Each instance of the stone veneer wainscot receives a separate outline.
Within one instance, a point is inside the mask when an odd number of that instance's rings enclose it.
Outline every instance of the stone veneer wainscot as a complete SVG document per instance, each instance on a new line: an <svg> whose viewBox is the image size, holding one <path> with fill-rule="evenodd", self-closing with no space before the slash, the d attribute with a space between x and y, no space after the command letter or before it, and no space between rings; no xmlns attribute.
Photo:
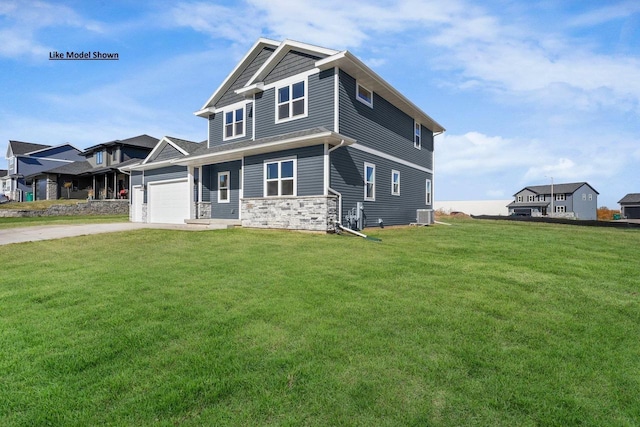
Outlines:
<svg viewBox="0 0 640 427"><path fill-rule="evenodd" d="M305 197L249 198L242 198L242 226L252 228L271 228L331 232L335 231L335 224L337 220L337 196L307 196Z"/></svg>

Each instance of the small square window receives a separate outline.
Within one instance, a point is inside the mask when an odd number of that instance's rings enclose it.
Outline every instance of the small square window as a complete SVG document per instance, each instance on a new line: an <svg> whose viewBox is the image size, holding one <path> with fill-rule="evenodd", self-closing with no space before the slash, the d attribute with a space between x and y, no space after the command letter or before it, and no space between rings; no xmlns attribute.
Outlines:
<svg viewBox="0 0 640 427"><path fill-rule="evenodd" d="M277 89L276 108L276 123L278 122L306 116L306 106L307 102L306 89L306 85L305 81L300 81Z"/></svg>
<svg viewBox="0 0 640 427"><path fill-rule="evenodd" d="M269 161L264 163L265 173L265 182L264 193L266 197L277 196L282 196L295 195L296 191L296 159L285 159L287 160Z"/></svg>
<svg viewBox="0 0 640 427"><path fill-rule="evenodd" d="M357 100L372 108L373 108L373 92L371 91L359 84L357 84L356 97Z"/></svg>
<svg viewBox="0 0 640 427"><path fill-rule="evenodd" d="M244 107L224 112L224 131L223 140L234 138L241 137L245 135L245 126L244 111Z"/></svg>

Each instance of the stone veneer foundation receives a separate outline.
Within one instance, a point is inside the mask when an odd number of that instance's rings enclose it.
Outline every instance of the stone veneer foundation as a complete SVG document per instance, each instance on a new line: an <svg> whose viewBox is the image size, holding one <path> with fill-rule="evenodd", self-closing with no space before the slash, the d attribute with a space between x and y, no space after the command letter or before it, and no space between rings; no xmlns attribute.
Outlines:
<svg viewBox="0 0 640 427"><path fill-rule="evenodd" d="M129 214L129 200L119 200L98 200L80 201L75 204L69 204L53 205L44 210L0 210L0 217L37 217L60 216L91 215L120 215Z"/></svg>
<svg viewBox="0 0 640 427"><path fill-rule="evenodd" d="M335 224L337 220L337 196L302 196L300 197L256 198L245 198L241 199L242 213L242 226L252 228L266 228L331 232L335 231Z"/></svg>

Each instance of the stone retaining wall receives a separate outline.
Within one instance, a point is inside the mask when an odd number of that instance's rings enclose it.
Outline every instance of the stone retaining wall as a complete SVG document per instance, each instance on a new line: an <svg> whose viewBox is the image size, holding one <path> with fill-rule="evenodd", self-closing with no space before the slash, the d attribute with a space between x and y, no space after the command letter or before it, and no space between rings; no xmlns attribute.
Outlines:
<svg viewBox="0 0 640 427"><path fill-rule="evenodd" d="M269 228L331 232L335 231L335 224L337 220L337 196L311 196L306 197L258 198L242 198L242 226L252 228Z"/></svg>
<svg viewBox="0 0 640 427"><path fill-rule="evenodd" d="M37 217L60 216L91 215L129 215L129 200L92 200L90 201L83 201L76 204L53 205L44 210L0 210L0 217Z"/></svg>

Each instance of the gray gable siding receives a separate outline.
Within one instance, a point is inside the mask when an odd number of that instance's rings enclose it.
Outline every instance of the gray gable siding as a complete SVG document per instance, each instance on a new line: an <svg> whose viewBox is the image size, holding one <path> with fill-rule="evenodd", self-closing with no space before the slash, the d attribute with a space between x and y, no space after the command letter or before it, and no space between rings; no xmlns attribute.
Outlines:
<svg viewBox="0 0 640 427"><path fill-rule="evenodd" d="M220 145L254 138L253 137L253 122L254 118L253 107L253 103L249 101L245 105L245 136L226 140L223 140L224 112L222 112L209 116L209 148Z"/></svg>
<svg viewBox="0 0 640 427"><path fill-rule="evenodd" d="M281 80L315 68L315 62L321 58L319 57L295 51L289 51L264 79L264 84L270 84Z"/></svg>
<svg viewBox="0 0 640 427"><path fill-rule="evenodd" d="M332 189L341 193L343 214L342 223L349 209L355 208L357 202L364 202L364 206L366 218L366 226L378 226L378 218L382 218L384 225L400 225L416 222L416 209L430 209L433 205L426 205L426 180L431 178L433 187L433 175L392 161L386 158L373 155L348 147L344 147L333 151L330 155L331 181L330 185ZM364 201L364 162L375 164L375 201ZM391 176L392 170L400 171L400 196L391 195Z"/></svg>
<svg viewBox="0 0 640 427"><path fill-rule="evenodd" d="M339 74L339 133L354 138L359 143L430 169L433 169L433 133L422 125L422 149L414 149L414 118L407 115L380 96L375 92L373 96L373 109L356 99L356 80L348 74L341 70Z"/></svg>
<svg viewBox="0 0 640 427"><path fill-rule="evenodd" d="M334 130L334 103L333 99L334 87L333 69L329 69L309 76L307 92L308 100L308 117L296 119L281 123L275 123L275 87L256 95L255 106L256 139L278 135L316 127L324 127L329 130Z"/></svg>
<svg viewBox="0 0 640 427"><path fill-rule="evenodd" d="M151 160L155 162L159 162L165 160L169 160L185 156L183 154L170 144L166 144L164 148Z"/></svg>
<svg viewBox="0 0 640 427"><path fill-rule="evenodd" d="M163 168L148 170L144 172L145 180L146 183L151 182L160 181L183 178L187 178L187 167L185 166L174 165Z"/></svg>
<svg viewBox="0 0 640 427"><path fill-rule="evenodd" d="M265 47L245 69L236 80L219 100L216 104L215 108L223 107L242 101L243 97L234 93L235 90L242 88L271 55L274 50L273 48Z"/></svg>
<svg viewBox="0 0 640 427"><path fill-rule="evenodd" d="M597 195L588 185L583 185L572 194L572 205L573 211L578 219L585 220L597 220ZM589 200L589 193L592 197L592 200ZM584 194L585 200L582 199Z"/></svg>
<svg viewBox="0 0 640 427"><path fill-rule="evenodd" d="M202 176L208 181L202 181L207 184L203 186L203 201L211 201L211 218L228 219L235 219L239 218L240 180L240 172L242 165L242 161L232 161L211 165L206 168L207 172ZM230 190L230 199L229 203L218 203L218 172L230 172L229 180ZM205 187L207 188L206 200L205 199Z"/></svg>
<svg viewBox="0 0 640 427"><path fill-rule="evenodd" d="M43 171L56 168L65 165L67 165L71 162L65 162L59 161L49 160L45 158L25 157L19 157L16 162L17 168L17 173L26 176L32 175L37 173ZM80 160L84 160L82 157Z"/></svg>
<svg viewBox="0 0 640 427"><path fill-rule="evenodd" d="M244 197L264 197L264 161L292 157L296 157L297 161L297 196L311 196L322 195L324 190L324 145L318 145L297 149L287 150L259 155L253 156L249 156L244 159Z"/></svg>

